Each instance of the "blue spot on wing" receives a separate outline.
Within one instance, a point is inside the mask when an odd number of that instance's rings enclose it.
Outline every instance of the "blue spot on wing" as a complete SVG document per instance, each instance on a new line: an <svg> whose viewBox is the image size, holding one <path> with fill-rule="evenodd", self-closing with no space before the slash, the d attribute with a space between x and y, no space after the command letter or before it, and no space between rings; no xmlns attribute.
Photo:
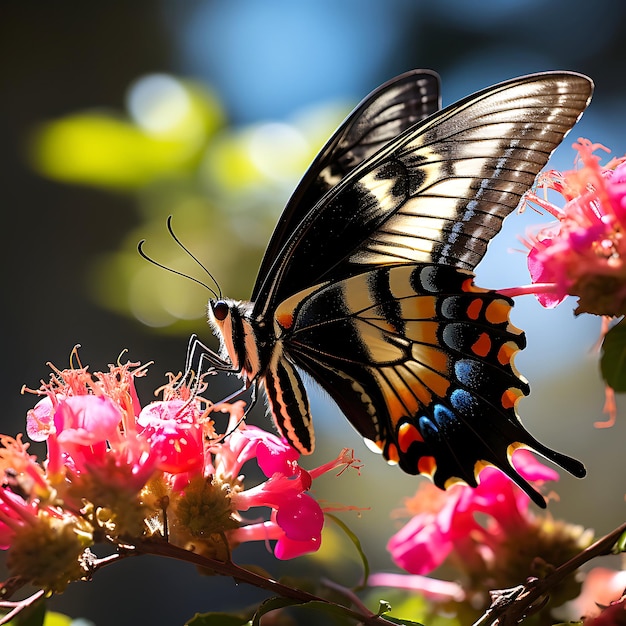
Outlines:
<svg viewBox="0 0 626 626"><path fill-rule="evenodd" d="M469 391L462 389L455 389L450 396L450 401L453 408L464 414L470 413L473 409L476 402L475 398Z"/></svg>

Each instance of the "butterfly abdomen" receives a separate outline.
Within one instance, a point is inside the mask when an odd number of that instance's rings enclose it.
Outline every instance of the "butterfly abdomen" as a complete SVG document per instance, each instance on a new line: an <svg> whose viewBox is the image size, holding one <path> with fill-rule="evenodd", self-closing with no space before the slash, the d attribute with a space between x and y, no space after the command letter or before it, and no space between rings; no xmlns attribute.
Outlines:
<svg viewBox="0 0 626 626"><path fill-rule="evenodd" d="M291 444L295 448L302 454L310 454L315 448L315 439L307 394L300 376L292 363L285 357L279 343L275 350L274 356L262 376L271 415L278 429Z"/></svg>

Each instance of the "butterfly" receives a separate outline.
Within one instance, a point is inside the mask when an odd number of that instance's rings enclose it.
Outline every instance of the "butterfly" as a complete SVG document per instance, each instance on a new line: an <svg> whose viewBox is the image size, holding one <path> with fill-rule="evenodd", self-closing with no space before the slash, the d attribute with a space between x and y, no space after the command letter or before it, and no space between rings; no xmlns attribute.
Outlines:
<svg viewBox="0 0 626 626"><path fill-rule="evenodd" d="M512 299L475 285L473 272L491 241L590 101L594 83L582 74L558 71L528 75L492 86L440 110L439 77L433 72L414 70L392 79L367 96L345 120L316 157L284 209L263 257L250 302L229 300L217 295L208 302L209 322L222 347L218 356L193 337L191 349L213 368L236 372L254 392L263 387L276 428L302 455L312 453L315 443L311 411L301 371L321 386L371 447L409 474L428 474L441 489L461 481L475 487L481 468L496 465L543 508L545 499L515 471L510 458L517 447L528 447L578 477L586 475L583 464L538 442L523 426L516 411L519 399L529 393L529 385L516 369L512 359L525 345L525 334L509 322Z"/></svg>

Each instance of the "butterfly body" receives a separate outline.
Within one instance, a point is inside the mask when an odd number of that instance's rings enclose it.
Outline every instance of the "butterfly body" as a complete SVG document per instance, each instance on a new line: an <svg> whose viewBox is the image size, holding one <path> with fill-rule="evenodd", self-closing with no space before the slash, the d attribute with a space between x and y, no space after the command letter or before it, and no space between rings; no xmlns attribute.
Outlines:
<svg viewBox="0 0 626 626"><path fill-rule="evenodd" d="M517 403L530 389L513 365L514 354L525 346L525 335L509 322L512 301L496 292L475 287L473 271L508 214L514 210L551 153L583 112L591 96L592 82L577 73L555 72L522 77L490 88L439 111L438 80L433 73L411 72L396 78L372 93L338 129L307 172L285 209L267 249L250 302L210 300L209 320L222 345L221 364L244 377L247 385L264 388L276 427L303 454L312 452L315 440L310 408L300 371L305 372L329 394L359 433L388 459L410 474L426 473L442 488L460 480L475 486L482 466L495 464L512 478L541 506L545 502L511 467L510 454L519 446L529 447L577 475L584 475L583 465L542 445L524 428L516 414Z"/></svg>

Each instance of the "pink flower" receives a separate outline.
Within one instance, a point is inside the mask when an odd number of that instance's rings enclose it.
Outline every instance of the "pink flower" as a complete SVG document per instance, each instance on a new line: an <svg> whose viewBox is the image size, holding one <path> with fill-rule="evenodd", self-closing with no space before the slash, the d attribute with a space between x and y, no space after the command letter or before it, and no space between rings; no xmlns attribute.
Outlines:
<svg viewBox="0 0 626 626"><path fill-rule="evenodd" d="M254 508L265 507L270 509L269 519L265 521L249 521L230 533L235 542L255 540L276 540L274 555L280 559L288 559L318 550L321 544L321 533L324 521L323 511L318 502L307 493L313 483L313 477L340 467L355 466L355 459L349 451L345 450L333 461L309 473L297 463L299 455L284 439L253 426L246 426L235 413L232 417L228 429L233 431L214 451L215 475L234 477L238 475L246 462L254 460L268 479L253 487L235 492L232 496L233 505L238 512L246 512Z"/></svg>
<svg viewBox="0 0 626 626"><path fill-rule="evenodd" d="M88 373L87 368L54 370L50 382L43 385L36 393L46 395L27 415L27 429L34 439L47 442L46 476L66 506L75 512L83 509L86 503L99 513L99 520L105 523L102 511L108 511L112 517L107 522L109 531L137 535L145 531L145 519L150 514L143 500L142 492L149 480L160 471L172 474L202 470L204 457L203 430L200 401L184 400L172 380L162 390L166 399L149 405L142 410L135 388L134 378L146 372L136 364L111 366L108 372Z"/></svg>
<svg viewBox="0 0 626 626"><path fill-rule="evenodd" d="M88 395L82 395L62 399L57 405L54 415L54 433L50 435L49 439L55 439L61 453L57 459L52 459L49 453L49 463L56 461L54 468L64 460L60 456L68 457L72 460L75 468L79 472L88 469L89 465L99 461L108 451L108 442L117 443L121 436L118 427L121 420L121 413L115 403L108 398L102 396Z"/></svg>
<svg viewBox="0 0 626 626"><path fill-rule="evenodd" d="M27 433L30 439L34 441L45 441L51 433L54 433L54 419L55 405L50 396L46 396L36 404L34 408L29 410L27 414ZM57 394L56 399L60 401L65 397L61 394Z"/></svg>
<svg viewBox="0 0 626 626"><path fill-rule="evenodd" d="M626 626L626 597L622 596L622 598L606 607L596 616L584 621L584 626Z"/></svg>
<svg viewBox="0 0 626 626"><path fill-rule="evenodd" d="M430 483L425 483L408 505L408 509L417 512L408 523L390 539L387 546L395 563L412 574L428 574L441 565L453 553L455 560L468 566L484 567L487 560L490 564L495 559L499 540L516 529L526 526L531 514L528 509L529 501L525 494L500 471L492 467L486 467L481 473L479 485L474 489L460 483L443 493ZM553 470L542 465L527 450L517 450L514 456L516 469L523 478L537 482L558 479L558 474ZM486 523L480 524L475 517L479 513L486 516Z"/></svg>
<svg viewBox="0 0 626 626"><path fill-rule="evenodd" d="M239 474L245 463L255 459L266 477L270 477L277 473L287 476L292 476L300 473L301 469L298 464L299 453L284 440L255 426L244 424L244 403L240 401L230 405L221 404L212 408L214 414L221 412L229 414L229 420L225 430L230 434L222 441L214 445L209 449L214 453L214 473L235 479Z"/></svg>
<svg viewBox="0 0 626 626"><path fill-rule="evenodd" d="M296 495L291 501L285 500L277 504L269 505L260 501L259 505L271 507L270 517L269 521L251 521L232 532L232 539L238 542L251 541L264 541L277 540L274 549L274 555L281 560L291 559L301 555L317 551L321 544L321 533L324 521L323 512L319 504L308 494L302 493Z"/></svg>
<svg viewBox="0 0 626 626"><path fill-rule="evenodd" d="M26 526L36 524L38 508L38 503L34 501L29 503L9 489L2 487L0 489L0 549L5 550L10 547L17 532L18 533Z"/></svg>
<svg viewBox="0 0 626 626"><path fill-rule="evenodd" d="M508 296L533 292L544 307L555 307L568 295L579 296L578 311L613 316L623 315L626 311L626 238L624 234L626 227L626 157L611 160L606 166L601 166L594 151L605 148L581 138L574 146L582 165L579 169L561 173L549 172L540 179L540 186L558 192L566 201L562 208L534 194L529 194L525 201L535 203L558 219L557 223L540 230L525 243L529 247L528 264L533 286L505 290Z"/></svg>
<svg viewBox="0 0 626 626"><path fill-rule="evenodd" d="M28 444L22 443L20 436L14 439L6 436L0 436L0 469L3 475L3 485L0 489L0 549L7 550L5 562L12 575L21 577L35 585L50 591L62 591L70 581L82 578L86 573L85 562L82 558L84 550L93 544L92 527L70 510L64 510L56 499L56 492L50 485L43 469L37 462L35 457L28 454Z"/></svg>
<svg viewBox="0 0 626 626"><path fill-rule="evenodd" d="M568 612L572 619L586 618L585 624L596 623L591 619L599 616L603 607L607 607L612 603L616 602L624 595L626 588L626 570L618 571L602 567L595 567L586 573L580 595L568 605ZM603 623L599 620L598 624Z"/></svg>
<svg viewBox="0 0 626 626"><path fill-rule="evenodd" d="M87 368L54 370L50 381L34 393L44 396L27 415L27 428L35 440L47 442L48 454L45 473L40 467L40 493L55 493L58 505L76 515L86 515L88 524L105 528L108 536L141 537L156 533L166 535L169 541L214 558L229 558L231 548L247 540L275 541L274 554L284 560L319 549L324 521L323 508L309 493L315 477L334 469L357 465L353 455L344 449L337 459L309 472L298 464L299 454L285 440L245 422L244 402L212 406L197 393L204 390L202 381L192 390L173 377L160 390L164 398L142 408L134 386L134 377L145 374L145 368L130 364L111 366L109 372L88 373ZM255 463L266 478L251 486L244 480L249 463ZM221 434L217 433L214 420L220 421L220 413L228 417ZM255 517L243 518L253 510Z"/></svg>
<svg viewBox="0 0 626 626"><path fill-rule="evenodd" d="M130 437L121 424L126 423L122 407L109 396L90 393L79 395L56 394L52 423L53 427L48 429L46 437L48 449L47 471L49 476L66 476L68 471L74 476L73 481L77 483L81 477L93 479L98 476L100 481L111 484L116 480L121 491L137 494L157 468L157 452L151 450L150 441L145 437L136 434L133 426Z"/></svg>
<svg viewBox="0 0 626 626"><path fill-rule="evenodd" d="M481 472L479 486L474 489L460 483L443 492L430 483L424 484L407 504L407 509L415 515L390 540L387 546L395 563L413 576L409 579L412 587L430 597L454 602L465 620L474 619L489 605L489 590L512 587L530 576L544 576L552 565L558 565L588 545L593 537L581 528L534 515L529 509L529 499L499 469L488 467ZM514 465L521 476L537 485L559 477L555 471L542 465L527 450L519 449L513 455ZM444 564L453 566L463 579L463 594L454 586L438 585L425 576ZM578 593L578 584L572 577L552 592L558 604L570 599Z"/></svg>
<svg viewBox="0 0 626 626"><path fill-rule="evenodd" d="M195 404L178 399L166 401L154 402L143 408L137 419L137 424L141 428L139 436L145 439L155 459L157 468L164 472L175 474L183 472L198 472L203 470L204 461L203 427Z"/></svg>
<svg viewBox="0 0 626 626"><path fill-rule="evenodd" d="M4 474L0 494L0 549L7 550L6 564L12 575L49 592L60 592L71 582L89 576L94 556L89 550L96 540L129 546L158 535L183 548L222 561L230 559L232 549L243 541L273 541L275 556L285 560L319 549L325 512L309 492L315 477L336 468L357 467L354 457L345 450L335 460L309 472L298 464L299 454L282 438L245 423L243 402L215 407L198 394L206 389L202 379L190 387L173 377L159 389L163 399L142 407L135 389L134 378L145 374L145 368L129 363L110 367L108 372L89 373L86 368L54 370L49 382L32 392L42 397L27 414L27 429L33 439L47 444L47 459L40 464L20 439L0 435L0 473ZM251 487L245 480L248 463L255 463L266 478ZM228 417L221 435L214 427L221 413Z"/></svg>

